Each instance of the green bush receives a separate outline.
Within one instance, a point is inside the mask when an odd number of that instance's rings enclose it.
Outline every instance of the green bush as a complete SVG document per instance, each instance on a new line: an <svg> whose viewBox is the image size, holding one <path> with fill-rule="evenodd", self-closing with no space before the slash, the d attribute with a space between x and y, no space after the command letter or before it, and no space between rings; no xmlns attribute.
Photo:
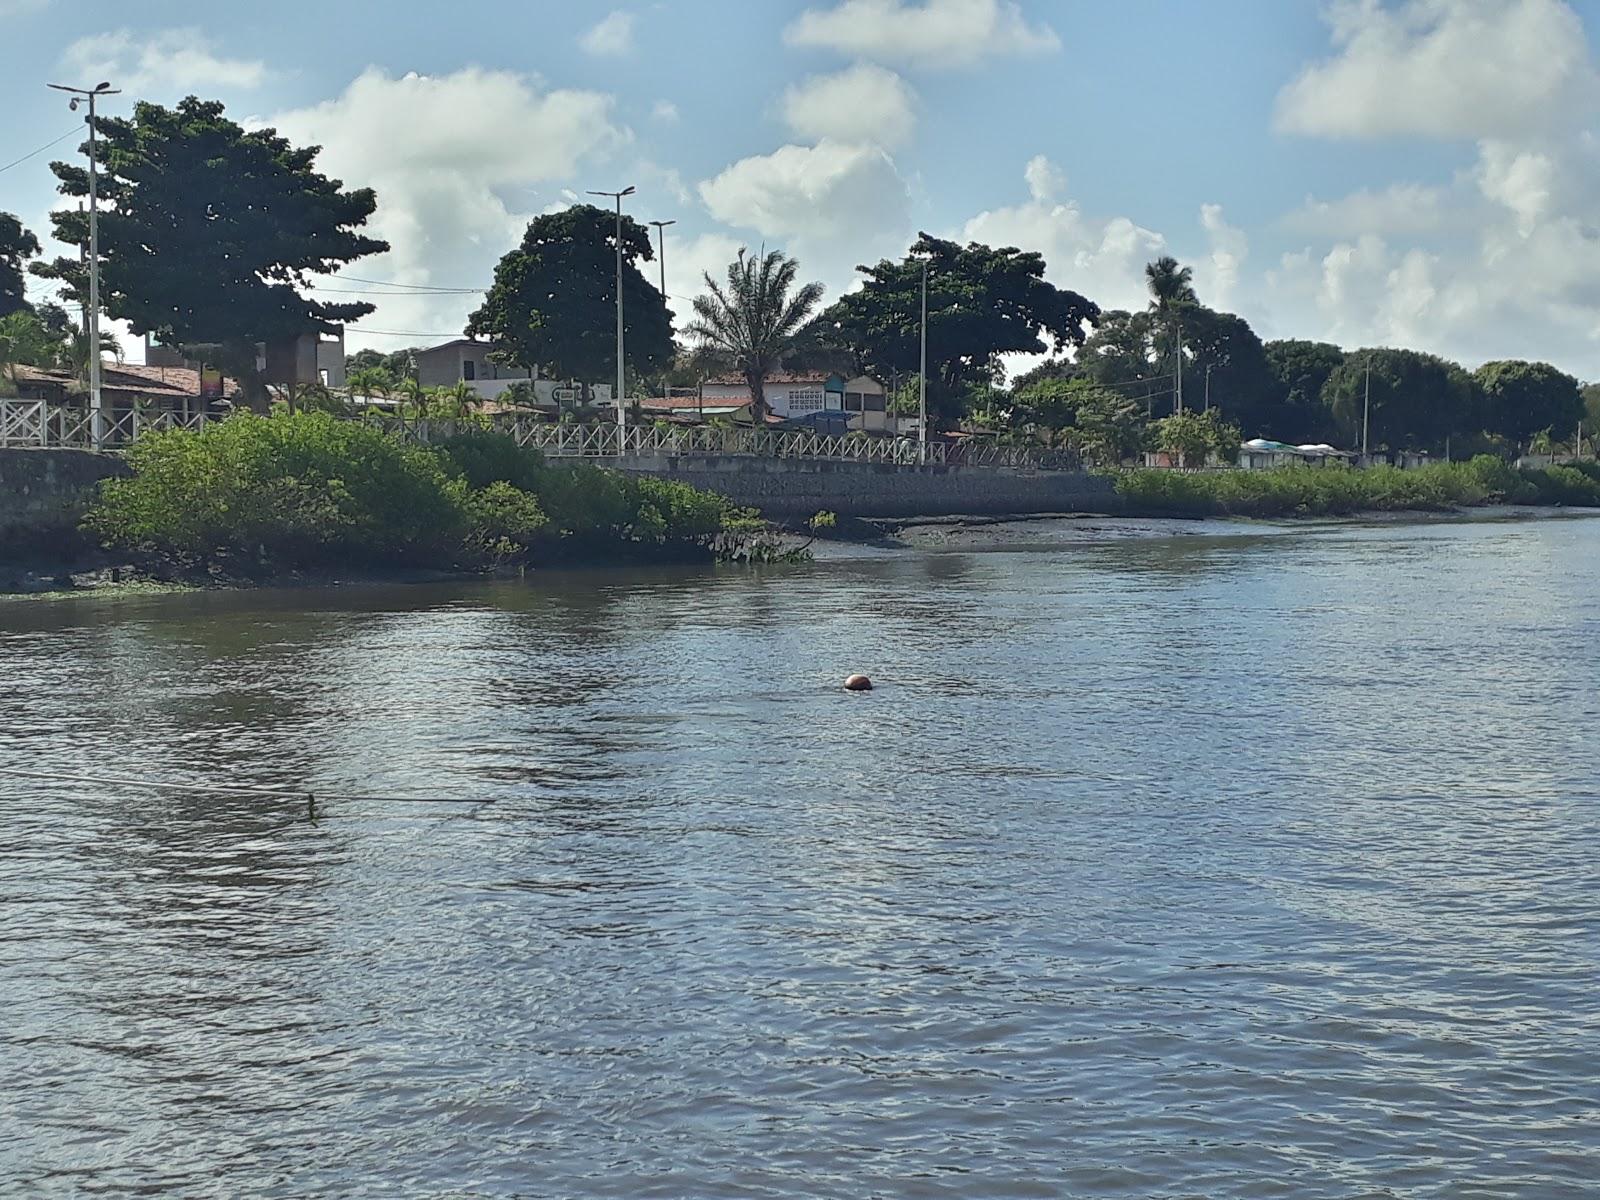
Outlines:
<svg viewBox="0 0 1600 1200"><path fill-rule="evenodd" d="M196 432L178 430L145 434L127 454L133 476L107 482L86 523L110 544L181 558L247 556L287 568L345 561L406 561L434 559L459 545L463 524L463 485L447 476L435 455L389 437L373 427L315 412L265 417L244 413Z"/></svg>
<svg viewBox="0 0 1600 1200"><path fill-rule="evenodd" d="M509 435L483 430L468 430L457 433L436 446L451 473L461 475L471 488L484 488L500 481L525 491L538 492L541 486L544 464L543 456L538 451L521 447Z"/></svg>
<svg viewBox="0 0 1600 1200"><path fill-rule="evenodd" d="M445 566L537 560L543 557L627 557L660 550L710 555L731 521L726 501L686 485L586 466L553 467L503 434L466 431L431 449L410 444L371 425L312 411L266 417L241 414L197 432L146 433L128 454L135 474L106 484L86 523L110 545L180 560L254 562L267 569L295 569L339 563L426 563Z"/></svg>
<svg viewBox="0 0 1600 1200"><path fill-rule="evenodd" d="M1117 475L1117 490L1134 512L1181 515L1292 516L1330 516L1379 511L1440 511L1488 503L1531 503L1600 504L1600 475L1562 466L1539 472L1519 471L1494 456L1480 455L1465 463L1439 464L1407 470L1384 466L1361 470L1339 467L1292 466L1270 470L1187 473L1162 470L1135 470Z"/></svg>

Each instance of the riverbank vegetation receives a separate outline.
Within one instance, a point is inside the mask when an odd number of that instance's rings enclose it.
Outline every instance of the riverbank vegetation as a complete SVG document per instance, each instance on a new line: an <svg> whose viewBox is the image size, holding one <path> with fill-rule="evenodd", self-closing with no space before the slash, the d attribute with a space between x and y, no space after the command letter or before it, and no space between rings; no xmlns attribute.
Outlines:
<svg viewBox="0 0 1600 1200"><path fill-rule="evenodd" d="M1117 492L1133 514L1157 516L1340 516L1366 512L1439 511L1489 504L1600 506L1600 465L1592 463L1520 470L1491 455L1481 455L1463 463L1438 464L1405 470L1382 466L1361 470L1336 467L1288 467L1272 470L1232 470L1189 472L1156 469L1118 472Z"/></svg>
<svg viewBox="0 0 1600 1200"><path fill-rule="evenodd" d="M504 435L473 430L436 446L417 446L369 425L314 411L263 416L243 413L200 430L147 433L128 453L132 476L106 481L85 522L108 546L175 564L258 576L339 566L479 569L552 562L712 558L759 525L753 514L732 508L723 498L674 482L585 466L551 466Z"/></svg>

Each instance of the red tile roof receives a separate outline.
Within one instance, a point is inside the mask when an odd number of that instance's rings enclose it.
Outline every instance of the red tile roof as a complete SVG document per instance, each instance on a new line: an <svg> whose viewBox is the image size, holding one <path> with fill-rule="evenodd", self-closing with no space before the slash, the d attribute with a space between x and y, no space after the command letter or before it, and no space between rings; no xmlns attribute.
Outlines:
<svg viewBox="0 0 1600 1200"><path fill-rule="evenodd" d="M101 374L103 391L123 392L153 398L198 398L200 394L199 372L190 368L119 364L103 366ZM85 385L70 372L18 365L16 369L18 383L28 382L58 386L72 392L85 391ZM224 396L234 396L239 390L238 384L230 379L224 379Z"/></svg>
<svg viewBox="0 0 1600 1200"><path fill-rule="evenodd" d="M749 403L748 398L724 397L673 396L651 398L640 402L641 406L648 409L697 411L703 407L710 409L726 409L743 406Z"/></svg>

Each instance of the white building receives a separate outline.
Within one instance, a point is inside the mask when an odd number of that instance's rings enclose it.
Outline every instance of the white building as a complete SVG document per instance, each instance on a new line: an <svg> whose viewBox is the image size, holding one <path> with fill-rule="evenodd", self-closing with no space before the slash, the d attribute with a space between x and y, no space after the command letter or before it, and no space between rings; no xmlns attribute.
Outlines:
<svg viewBox="0 0 1600 1200"><path fill-rule="evenodd" d="M498 347L495 343L459 338L439 345L417 350L415 356L419 383L425 387L451 387L463 381L484 400L498 399L515 381L533 381L536 403L553 407L575 401L581 394L581 388L575 388L568 381L541 379L538 372L498 362L493 356ZM599 384L590 388L594 404L612 404L613 385Z"/></svg>
<svg viewBox="0 0 1600 1200"><path fill-rule="evenodd" d="M849 379L837 374L811 373L780 373L769 376L764 385L765 402L774 416L789 419L802 418L821 411L842 411L849 414L850 428L886 432L893 427L887 412L887 389L878 381L866 376ZM752 392L741 376L724 376L705 382L701 391L706 403L745 405L752 401Z"/></svg>

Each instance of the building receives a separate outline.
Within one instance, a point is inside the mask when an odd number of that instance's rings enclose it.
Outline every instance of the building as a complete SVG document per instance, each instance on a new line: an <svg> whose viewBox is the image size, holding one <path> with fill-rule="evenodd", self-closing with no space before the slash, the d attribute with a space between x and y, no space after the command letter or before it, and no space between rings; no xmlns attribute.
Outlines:
<svg viewBox="0 0 1600 1200"><path fill-rule="evenodd" d="M222 401L236 397L239 384L214 375L205 379L197 368L178 366L105 364L101 371L102 404L113 414L132 410L136 405L164 409L189 417L222 410ZM18 393L21 399L49 401L58 404L88 405L87 384L71 372L18 365L15 370Z"/></svg>
<svg viewBox="0 0 1600 1200"><path fill-rule="evenodd" d="M272 385L296 385L319 384L332 388L342 388L346 380L344 330L340 326L333 334L308 332L295 337L257 344L256 366L265 383ZM165 346L149 334L144 339L145 365L159 368L199 370L202 364L186 357L177 348Z"/></svg>
<svg viewBox="0 0 1600 1200"><path fill-rule="evenodd" d="M848 379L836 373L799 372L770 375L764 385L765 401L772 414L780 418L799 419L821 411L841 411L848 414L850 429L878 432L892 431L893 423L887 412L887 390L882 383L867 376ZM750 388L741 376L722 376L707 381L700 390L705 403L733 403L749 406L753 399Z"/></svg>
<svg viewBox="0 0 1600 1200"><path fill-rule="evenodd" d="M453 387L458 383L465 383L483 400L496 400L517 381L532 381L536 405L553 410L578 403L582 398L582 388L569 381L541 378L537 372L496 361L497 343L458 338L438 345L414 351L418 381L422 387ZM610 384L594 384L588 389L594 405L611 407L614 386Z"/></svg>
<svg viewBox="0 0 1600 1200"><path fill-rule="evenodd" d="M1238 463L1245 469L1271 469L1277 467L1299 465L1320 466L1353 464L1359 456L1324 444L1290 445L1256 437L1241 444Z"/></svg>

